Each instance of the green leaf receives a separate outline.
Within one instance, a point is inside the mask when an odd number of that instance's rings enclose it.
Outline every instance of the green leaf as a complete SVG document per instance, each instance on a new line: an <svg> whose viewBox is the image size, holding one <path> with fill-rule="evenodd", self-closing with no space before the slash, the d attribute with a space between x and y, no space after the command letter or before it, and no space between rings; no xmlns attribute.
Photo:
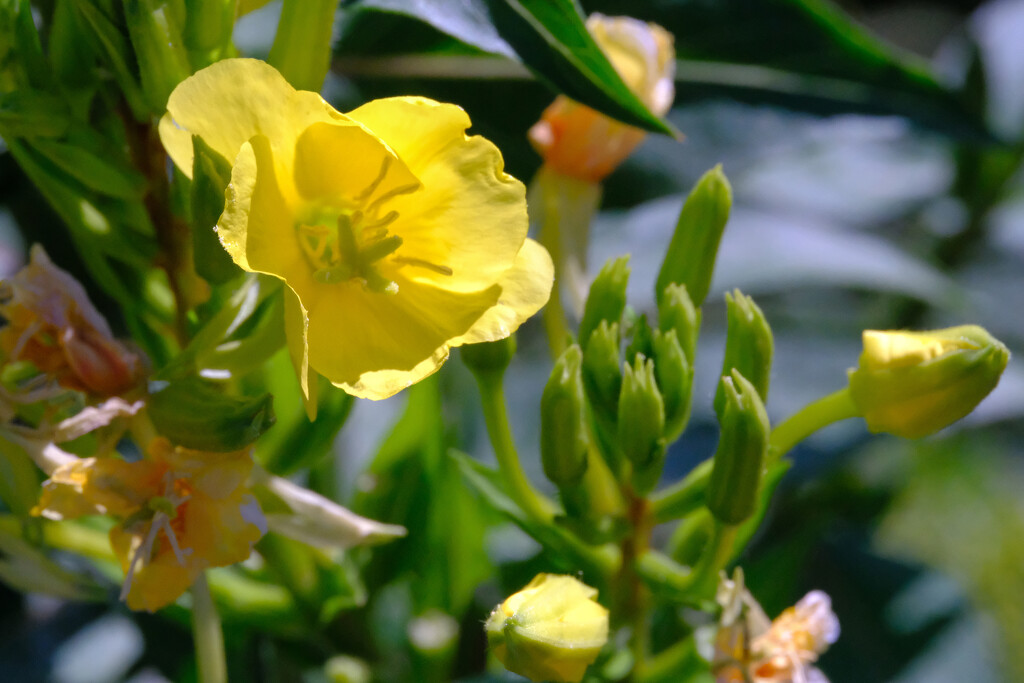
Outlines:
<svg viewBox="0 0 1024 683"><path fill-rule="evenodd" d="M35 140L34 147L54 164L87 187L103 195L125 199L140 199L145 188L145 179L135 169L106 160L94 152L83 147L52 140Z"/></svg>
<svg viewBox="0 0 1024 683"><path fill-rule="evenodd" d="M268 471L283 476L313 465L332 452L332 447L339 432L344 425L355 402L352 396L332 386L325 380L320 381L317 419L311 422L301 413L289 431L281 431L283 438L276 434L277 439L260 444L260 451L266 455L261 459Z"/></svg>
<svg viewBox="0 0 1024 683"><path fill-rule="evenodd" d="M149 414L158 432L178 445L197 450L221 452L239 450L251 444L274 423L272 397L268 394L252 397L234 397L221 392L215 383L193 377L183 379L155 380L150 383Z"/></svg>
<svg viewBox="0 0 1024 683"><path fill-rule="evenodd" d="M138 64L143 91L153 112L161 112L165 109L168 97L177 84L190 75L191 70L181 34L181 22L183 18L178 16L171 4L160 0L123 0L125 19Z"/></svg>
<svg viewBox="0 0 1024 683"><path fill-rule="evenodd" d="M128 37L108 14L91 0L72 0L81 21L90 29L94 47L103 57L109 66L136 120L143 121L148 118L148 110L134 68L136 60Z"/></svg>
<svg viewBox="0 0 1024 683"><path fill-rule="evenodd" d="M66 106L59 98L43 92L31 90L16 90L12 92L0 95L0 134L8 140L13 137L39 137L54 138L62 136L70 124L70 120Z"/></svg>
<svg viewBox="0 0 1024 683"><path fill-rule="evenodd" d="M552 89L626 123L651 131L676 136L673 128L653 114L625 84L586 28L583 17L575 0L467 0L457 3L435 0L407 3L396 0L363 0L358 6L414 16L450 35L488 52L515 57Z"/></svg>

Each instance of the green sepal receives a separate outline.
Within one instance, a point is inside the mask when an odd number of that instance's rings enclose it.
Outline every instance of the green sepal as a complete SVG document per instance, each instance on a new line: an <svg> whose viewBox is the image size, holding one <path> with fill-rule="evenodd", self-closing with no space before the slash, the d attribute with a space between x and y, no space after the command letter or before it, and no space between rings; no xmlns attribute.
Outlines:
<svg viewBox="0 0 1024 683"><path fill-rule="evenodd" d="M600 438L602 452L609 461L609 465L615 468L613 455L615 451L613 443L622 383L619 324L602 320L587 342L584 351L582 373L585 391L596 423L597 433Z"/></svg>
<svg viewBox="0 0 1024 683"><path fill-rule="evenodd" d="M704 174L686 200L679 216L675 230L656 282L655 296L661 297L670 283L676 283L685 285L695 305L700 306L708 295L719 245L732 206L732 189L719 164Z"/></svg>
<svg viewBox="0 0 1024 683"><path fill-rule="evenodd" d="M248 397L234 397L221 392L216 383L195 377L186 377L179 379L150 381L148 411L158 433L178 445L195 450L221 452L240 450L251 444L275 422L270 394Z"/></svg>
<svg viewBox="0 0 1024 683"><path fill-rule="evenodd" d="M505 338L489 342L464 345L460 347L460 355L465 365L482 381L500 380L516 353L517 345L515 333Z"/></svg>
<svg viewBox="0 0 1024 683"><path fill-rule="evenodd" d="M583 355L578 345L574 344L566 349L556 362L541 397L540 450L543 469L548 479L561 488L579 483L587 469L588 444L583 385L581 369Z"/></svg>
<svg viewBox="0 0 1024 683"><path fill-rule="evenodd" d="M609 259L602 268L591 285L578 331L578 339L584 345L603 320L611 324L620 322L626 303L626 289L630 275L629 254L615 259Z"/></svg>
<svg viewBox="0 0 1024 683"><path fill-rule="evenodd" d="M714 517L726 524L735 525L748 519L757 508L758 496L770 432L769 421L757 389L738 371L733 369L730 376L723 377L721 383L725 400L720 416L720 435L713 461L713 467L706 494L706 506Z"/></svg>
<svg viewBox="0 0 1024 683"><path fill-rule="evenodd" d="M728 377L734 369L740 372L756 389L762 401L766 401L769 387L773 353L773 336L770 327L761 310L751 298L743 294L737 289L732 294L726 293L727 327L726 348L721 372L721 376ZM721 415L725 399L723 384L719 384L714 401L715 414Z"/></svg>
<svg viewBox="0 0 1024 683"><path fill-rule="evenodd" d="M231 164L199 136L193 134L193 171L190 198L194 265L198 274L211 283L220 284L237 276L241 272L221 244L216 232L216 225L225 207L225 192L231 177Z"/></svg>

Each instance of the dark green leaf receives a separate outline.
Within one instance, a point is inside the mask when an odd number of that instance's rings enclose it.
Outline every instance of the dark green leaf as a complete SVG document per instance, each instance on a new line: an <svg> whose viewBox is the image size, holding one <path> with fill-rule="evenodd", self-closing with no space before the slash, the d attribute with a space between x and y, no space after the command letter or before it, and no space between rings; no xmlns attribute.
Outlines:
<svg viewBox="0 0 1024 683"><path fill-rule="evenodd" d="M86 148L52 140L38 140L33 144L45 157L87 187L103 195L126 199L139 199L145 187L145 180L135 169L109 161Z"/></svg>
<svg viewBox="0 0 1024 683"><path fill-rule="evenodd" d="M317 419L310 423L302 413L288 432L282 432L283 438L275 433L276 439L260 444L260 451L266 455L262 458L266 470L283 476L315 464L331 452L331 448L339 432L344 425L355 402L353 397L323 381L319 389Z"/></svg>
<svg viewBox="0 0 1024 683"><path fill-rule="evenodd" d="M14 137L44 137L53 138L62 136L70 124L67 108L60 99L43 92L30 90L17 90L12 92L0 95L0 133L7 139Z"/></svg>
<svg viewBox="0 0 1024 683"><path fill-rule="evenodd" d="M407 3L396 0L363 0L358 6L411 15L469 44L489 52L517 58L554 90L625 122L654 132L676 135L671 127L653 114L625 84L586 28L582 15L574 0L466 0L457 4L435 0Z"/></svg>
<svg viewBox="0 0 1024 683"><path fill-rule="evenodd" d="M274 423L272 397L268 394L252 397L234 397L221 392L215 383L194 377L188 377L183 379L155 380L150 384L149 414L158 432L179 446L206 451L231 451L241 449L251 444Z"/></svg>

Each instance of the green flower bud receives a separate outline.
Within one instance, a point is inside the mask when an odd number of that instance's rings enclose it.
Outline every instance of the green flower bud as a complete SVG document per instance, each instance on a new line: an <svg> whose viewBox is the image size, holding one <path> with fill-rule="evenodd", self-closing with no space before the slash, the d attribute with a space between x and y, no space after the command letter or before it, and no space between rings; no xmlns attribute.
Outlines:
<svg viewBox="0 0 1024 683"><path fill-rule="evenodd" d="M495 655L509 671L526 677L533 681L580 682L588 666L593 662L608 639L608 610L595 601L598 591L573 577L539 573L528 585L495 608L485 624L489 643Z"/></svg>
<svg viewBox="0 0 1024 683"><path fill-rule="evenodd" d="M733 370L730 377L723 377L721 382L725 399L719 420L721 431L706 496L706 504L712 515L724 523L733 525L741 523L752 515L756 509L764 459L767 450L770 431L769 421L757 389L738 370Z"/></svg>
<svg viewBox="0 0 1024 683"><path fill-rule="evenodd" d="M479 380L495 377L500 379L503 375L516 352L516 335L512 334L505 338L496 341L465 345L460 347L461 360Z"/></svg>
<svg viewBox="0 0 1024 683"><path fill-rule="evenodd" d="M633 366L625 365L618 414L618 443L622 452L635 468L645 470L661 463L665 450L664 430L665 426L665 411L663 399L656 382L653 361L637 357Z"/></svg>
<svg viewBox="0 0 1024 683"><path fill-rule="evenodd" d="M634 321L631 329L627 328L631 339L625 350L625 361L627 364L632 362L639 357L644 358L649 358L653 357L653 343L652 330L647 321L646 315L642 315Z"/></svg>
<svg viewBox="0 0 1024 683"><path fill-rule="evenodd" d="M550 481L561 487L577 484L582 478L587 468L587 456L588 446L581 367L583 358L579 346L575 344L566 349L556 362L541 398L541 459L545 474Z"/></svg>
<svg viewBox="0 0 1024 683"><path fill-rule="evenodd" d="M603 320L611 324L620 322L626 303L626 288L630 274L628 254L616 259L607 261L591 285L578 331L578 339L584 345Z"/></svg>
<svg viewBox="0 0 1024 683"><path fill-rule="evenodd" d="M727 319L727 334L725 354L721 375L727 378L734 369L739 371L757 390L762 402L767 400L773 351L773 338L771 330L761 310L750 297L743 294L737 289L731 295L726 293ZM724 385L720 383L715 397L714 406L716 413L721 416L725 400Z"/></svg>
<svg viewBox="0 0 1024 683"><path fill-rule="evenodd" d="M667 332L655 331L653 338L655 373L658 386L663 398L666 424L665 430L667 439L671 441L678 437L684 430L690 414L693 368L688 361L679 343L675 329Z"/></svg>
<svg viewBox="0 0 1024 683"><path fill-rule="evenodd" d="M617 415L619 399L622 383L620 355L619 324L602 320L597 328L590 336L586 343L583 361L583 379L589 401L599 421L607 424L613 422Z"/></svg>
<svg viewBox="0 0 1024 683"><path fill-rule="evenodd" d="M678 218L677 225L656 282L656 296L661 297L670 283L684 284L697 307L703 302L709 291L720 240L728 218L732 202L732 189L719 164L703 176L687 199Z"/></svg>
<svg viewBox="0 0 1024 683"><path fill-rule="evenodd" d="M125 18L132 44L138 63L143 92L152 111L161 112L165 111L169 94L177 85L192 73L181 33L183 21L183 5L156 0L126 0L124 4Z"/></svg>
<svg viewBox="0 0 1024 683"><path fill-rule="evenodd" d="M884 432L907 438L919 438L934 433L967 415L996 387L1009 359L1009 350L980 326L969 325L925 332L887 331L866 330L863 334L864 349L857 368L849 371L849 386L852 399L873 433Z"/></svg>
<svg viewBox="0 0 1024 683"><path fill-rule="evenodd" d="M695 307L686 289L685 285L672 283L666 288L659 299L659 328L664 332L675 330L680 345L690 365L694 364L701 319L700 311Z"/></svg>

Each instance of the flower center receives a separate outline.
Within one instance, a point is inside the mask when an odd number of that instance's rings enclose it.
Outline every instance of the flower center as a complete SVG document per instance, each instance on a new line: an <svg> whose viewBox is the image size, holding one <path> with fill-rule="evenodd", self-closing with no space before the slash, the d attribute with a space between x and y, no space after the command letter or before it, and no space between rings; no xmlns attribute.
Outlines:
<svg viewBox="0 0 1024 683"><path fill-rule="evenodd" d="M297 237L304 254L313 269L314 281L323 284L337 284L356 280L372 292L394 294L398 292L398 284L384 274L381 267L383 261L388 258L394 265L407 265L425 268L444 275L453 275L450 268L420 259L396 253L403 243L401 236L389 234L389 226L399 218L397 210L383 211L384 205L393 198L417 191L422 186L417 182L397 186L368 201L384 180L392 161L391 157L386 156L375 179L343 208L329 205L314 209L296 224Z"/></svg>

